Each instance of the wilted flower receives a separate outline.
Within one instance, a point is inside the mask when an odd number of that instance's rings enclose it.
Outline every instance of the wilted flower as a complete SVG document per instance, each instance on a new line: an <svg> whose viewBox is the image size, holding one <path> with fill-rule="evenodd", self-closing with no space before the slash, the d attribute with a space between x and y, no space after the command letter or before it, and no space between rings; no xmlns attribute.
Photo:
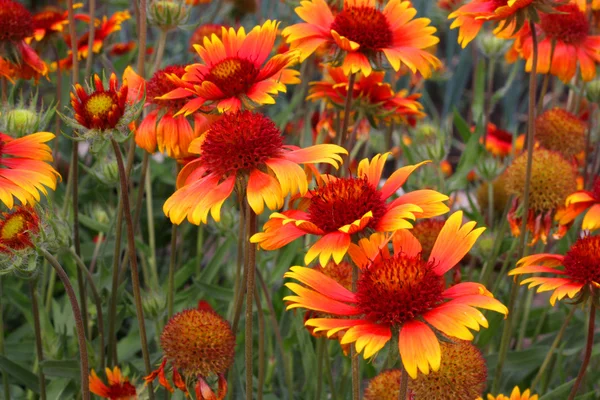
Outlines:
<svg viewBox="0 0 600 400"><path fill-rule="evenodd" d="M223 399L227 391L227 384L224 374L234 362L235 337L228 322L216 313L208 303L201 301L196 309L188 309L174 315L165 326L161 335L160 341L164 356L161 366L144 379L149 383L158 377L161 385L171 392L175 391L166 377L166 369L170 363L172 370L172 381L177 388L187 394L185 379L195 383L196 398L203 399L218 398ZM218 389L217 397L206 381L207 377L218 376Z"/></svg>

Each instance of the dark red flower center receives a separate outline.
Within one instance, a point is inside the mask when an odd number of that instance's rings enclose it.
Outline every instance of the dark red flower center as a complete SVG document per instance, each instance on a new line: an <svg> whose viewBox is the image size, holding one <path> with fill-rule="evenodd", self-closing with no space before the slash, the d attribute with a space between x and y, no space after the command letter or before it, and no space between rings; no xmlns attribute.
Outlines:
<svg viewBox="0 0 600 400"><path fill-rule="evenodd" d="M577 240L566 254L563 261L566 273L575 280L587 283L595 282L600 284L600 236L588 236Z"/></svg>
<svg viewBox="0 0 600 400"><path fill-rule="evenodd" d="M15 42L21 41L27 37L32 36L33 32L33 28L32 17L30 13L21 3L11 0L0 0L0 42L8 41Z"/></svg>
<svg viewBox="0 0 600 400"><path fill-rule="evenodd" d="M339 34L357 43L361 46L360 51L378 51L384 48L390 47L393 41L393 34L386 18L382 12L372 7L362 6L350 6L343 9L336 17L330 28Z"/></svg>
<svg viewBox="0 0 600 400"><path fill-rule="evenodd" d="M541 27L545 34L552 39L575 45L582 43L587 38L589 31L589 23L585 14L580 10L576 4L568 4L561 6L555 8L556 12L541 15Z"/></svg>
<svg viewBox="0 0 600 400"><path fill-rule="evenodd" d="M367 212L371 211L373 216L367 227L375 226L388 209L378 189L368 182L366 178L343 178L331 182L319 188L312 193L311 203L308 210L310 221L326 232L334 232L344 225L350 224L364 216Z"/></svg>
<svg viewBox="0 0 600 400"><path fill-rule="evenodd" d="M412 258L403 253L399 253L393 257L373 264L364 271L358 282L357 298L359 307L367 319L376 322L386 323L397 326L414 319L440 304L443 300L442 294L445 286L444 279L433 272L434 263L425 261L419 256Z"/></svg>
<svg viewBox="0 0 600 400"><path fill-rule="evenodd" d="M148 102L161 106L165 106L169 107L173 110L177 111L183 107L187 103L186 99L161 100L156 98L164 95L169 92L178 88L176 84L170 80L167 76L173 74L180 78L185 74L185 65L172 65L160 70L156 71L148 81L146 87L146 98Z"/></svg>
<svg viewBox="0 0 600 400"><path fill-rule="evenodd" d="M136 389L130 382L126 381L125 382L117 383L111 385L108 388L107 399L133 399L137 394Z"/></svg>
<svg viewBox="0 0 600 400"><path fill-rule="evenodd" d="M235 57L225 59L214 65L204 79L213 83L227 96L237 96L246 93L255 82L256 77L258 76L259 72L254 63L249 60Z"/></svg>
<svg viewBox="0 0 600 400"><path fill-rule="evenodd" d="M201 149L201 156L204 166L210 171L224 177L242 171L247 173L255 169L264 169L264 161L282 154L283 138L280 131L272 120L261 114L248 111L242 111L233 113L227 113L221 118L212 124L206 133Z"/></svg>

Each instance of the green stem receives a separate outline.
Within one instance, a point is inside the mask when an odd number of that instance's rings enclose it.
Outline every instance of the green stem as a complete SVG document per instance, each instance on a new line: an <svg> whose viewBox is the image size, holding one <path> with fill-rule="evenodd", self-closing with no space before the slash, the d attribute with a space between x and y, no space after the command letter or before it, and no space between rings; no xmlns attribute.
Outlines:
<svg viewBox="0 0 600 400"><path fill-rule="evenodd" d="M523 349L523 343L525 336L529 318L532 304L535 291L531 290L528 290L526 296L525 301L523 304L522 318L521 322L519 326L519 330L516 343L516 350L518 351Z"/></svg>
<svg viewBox="0 0 600 400"><path fill-rule="evenodd" d="M88 26L88 49L93 49L95 33L95 16L96 0L89 0L89 10L88 14L90 19ZM88 51L86 62L85 71L85 75L86 77L90 75L92 69L93 51Z"/></svg>
<svg viewBox="0 0 600 400"><path fill-rule="evenodd" d="M265 368L266 364L265 349L265 326L264 315L262 307L259 293L258 288L255 288L255 300L257 305L258 325L259 342L258 343L258 384L256 400L263 400L263 389L265 378Z"/></svg>
<svg viewBox="0 0 600 400"><path fill-rule="evenodd" d="M408 394L408 374L405 368L402 368L400 384L399 396L398 399L401 400L409 400Z"/></svg>
<svg viewBox="0 0 600 400"><path fill-rule="evenodd" d="M240 290L241 277L242 273L242 266L244 259L245 224L244 209L243 203L239 202L239 213L238 234L237 249L236 272L234 283L234 294L233 320L236 321L239 317L243 300L243 290ZM238 327L236 323L234 327ZM245 283L245 277L243 281Z"/></svg>
<svg viewBox="0 0 600 400"><path fill-rule="evenodd" d="M530 20L529 23L531 31L533 52L529 86L529 109L528 118L527 149L528 153L527 160L525 183L522 208L523 211L521 233L519 239L519 245L518 258L520 259L525 251L527 232L527 220L532 169L533 148L535 131L535 116L537 76L538 50L538 45L536 28L534 22ZM508 309L508 315L505 321L498 357L498 361L492 387L492 392L497 392L499 387L501 377L512 333L512 313L519 290L518 278L512 281Z"/></svg>
<svg viewBox="0 0 600 400"><path fill-rule="evenodd" d="M328 380L328 384L330 388L331 400L337 400L337 391L334 383L332 367L331 362L329 355L328 346L326 346L325 365L325 366L327 370L326 379Z"/></svg>
<svg viewBox="0 0 600 400"><path fill-rule="evenodd" d="M253 400L253 299L255 283L256 251L256 246L252 244L248 244L246 254L245 270L247 270L246 283L246 309L245 332L245 350L246 400ZM251 238L257 231L257 218L254 211L246 201L246 210L245 212L247 220L246 227L247 225L247 244Z"/></svg>
<svg viewBox="0 0 600 400"><path fill-rule="evenodd" d="M46 400L46 383L42 365L44 360L42 341L42 337L37 290L37 279L32 279L29 283L30 292L34 324L35 341L36 353L38 365L38 377L40 392L40 400Z"/></svg>
<svg viewBox="0 0 600 400"><path fill-rule="evenodd" d="M554 354L560 343L568 325L576 310L576 307L573 306L565 319L544 359L539 369L530 386L531 389L534 390L540 381Z"/></svg>
<svg viewBox="0 0 600 400"><path fill-rule="evenodd" d="M98 330L100 367L101 371L105 367L104 346L105 342L104 337L104 320L102 308L102 300L100 296L96 285L95 285L93 277L83 261L76 253L73 248L69 248L70 253L73 257L78 267L85 277L91 289L95 304L97 313L97 320Z"/></svg>
<svg viewBox="0 0 600 400"><path fill-rule="evenodd" d="M573 400L579 390L582 381L586 373L587 368L591 358L592 351L594 338L595 328L595 320L596 308L593 302L590 305L588 328L586 345L584 355L584 359L582 363L577 377L573 387L569 395L568 400Z"/></svg>
<svg viewBox="0 0 600 400"><path fill-rule="evenodd" d="M488 131L487 127L490 121L490 116L492 111L493 103L492 97L493 91L493 83L495 71L496 64L496 60L493 56L489 60L489 65L487 79L486 97L487 101L487 105L484 117L483 130L483 146L485 147L487 143L487 137Z"/></svg>
<svg viewBox="0 0 600 400"><path fill-rule="evenodd" d="M108 336L108 365L115 365L118 363L118 359L116 349L116 320L118 296L119 284L119 265L121 249L122 233L123 203L123 196L121 192L119 197L115 230L115 242L113 255L112 270L111 292L108 321L109 321Z"/></svg>
<svg viewBox="0 0 600 400"><path fill-rule="evenodd" d="M148 161L146 169L147 171L144 181L146 196L146 208L148 228L148 243L150 250L149 264L153 282L153 286L157 289L159 282L156 257L156 242L153 201L152 189L151 166ZM144 158L149 158L148 154L144 152ZM143 170L143 163L142 168Z"/></svg>
<svg viewBox="0 0 600 400"><path fill-rule="evenodd" d="M203 251L204 239L204 234L203 225L199 225L198 228L197 234L196 249L196 275L199 276L201 271ZM240 268L241 270L241 265Z"/></svg>
<svg viewBox="0 0 600 400"><path fill-rule="evenodd" d="M288 358L288 354L285 349L282 335L273 305L272 299L270 295L270 292L260 271L256 270L256 275L265 297L271 320L271 325L275 334L275 338L281 354L282 361L284 368L284 374L288 391L288 399L294 399L294 390L292 372ZM332 390L333 392L333 385Z"/></svg>
<svg viewBox="0 0 600 400"><path fill-rule="evenodd" d="M54 289L55 284L56 280L56 273L53 268L52 270L51 268L48 284L46 291L45 308L46 312L49 313L51 309Z"/></svg>
<svg viewBox="0 0 600 400"><path fill-rule="evenodd" d="M2 300L3 298L3 283L0 277L0 354L5 356L5 350L4 337L6 333L4 325L3 308ZM7 374L4 370L2 373L2 379L4 398L9 399L11 398L10 393L10 387Z"/></svg>
<svg viewBox="0 0 600 400"><path fill-rule="evenodd" d="M79 347L80 366L81 386L81 392L83 400L90 400L89 381L88 373L89 369L87 348L84 325L81 317L81 313L75 292L66 273L55 257L51 255L48 251L41 247L37 250L45 257L55 270L64 287L71 305L74 316L76 330Z"/></svg>
<svg viewBox="0 0 600 400"><path fill-rule="evenodd" d="M316 376L317 382L315 399L320 400L322 395L323 369L323 360L326 347L326 338L319 337L316 341L316 351L317 367Z"/></svg>
<svg viewBox="0 0 600 400"><path fill-rule="evenodd" d="M537 115L543 112L543 106L544 98L547 92L549 84L549 81L551 74L549 70L548 73L545 74L540 95L539 100L537 106ZM552 40L549 64L551 67L554 54L556 44L556 40Z"/></svg>
<svg viewBox="0 0 600 400"><path fill-rule="evenodd" d="M132 283L133 293L140 336L142 354L144 361L146 376L152 372L148 347L141 295L141 291L137 261L133 223L129 200L127 177L119 144L115 140L111 138L111 142L116 158L119 171L123 209L123 214L126 222L129 263L131 267ZM150 400L154 400L154 393L152 383L148 382L148 392Z"/></svg>
<svg viewBox="0 0 600 400"><path fill-rule="evenodd" d="M159 70L164 53L166 42L168 32L162 29L161 28L159 35L157 46L155 61L152 68L152 73L154 73Z"/></svg>
<svg viewBox="0 0 600 400"><path fill-rule="evenodd" d="M171 230L170 257L168 277L167 305L168 316L169 320L173 314L174 302L174 281L176 265L177 257L177 225L173 223Z"/></svg>
<svg viewBox="0 0 600 400"><path fill-rule="evenodd" d="M494 223L494 186L493 181L488 181L488 219L489 217L488 224L490 229L493 229Z"/></svg>

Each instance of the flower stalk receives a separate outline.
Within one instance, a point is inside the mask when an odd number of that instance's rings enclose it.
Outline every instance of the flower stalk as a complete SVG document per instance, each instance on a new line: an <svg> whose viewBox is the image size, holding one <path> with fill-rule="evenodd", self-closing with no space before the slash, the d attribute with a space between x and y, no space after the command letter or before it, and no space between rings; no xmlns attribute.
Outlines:
<svg viewBox="0 0 600 400"><path fill-rule="evenodd" d="M584 377L591 358L592 351L594 338L595 328L596 307L593 302L590 305L587 338L583 361L581 365L580 369L573 387L569 395L568 400L573 400L577 394L582 381Z"/></svg>
<svg viewBox="0 0 600 400"><path fill-rule="evenodd" d="M246 400L253 400L253 309L253 300L255 284L256 250L256 245L252 244L248 244L250 239L257 231L257 218L256 214L250 205L246 201L246 209L247 245L245 268L247 272L246 281L246 298L245 343L246 382Z"/></svg>

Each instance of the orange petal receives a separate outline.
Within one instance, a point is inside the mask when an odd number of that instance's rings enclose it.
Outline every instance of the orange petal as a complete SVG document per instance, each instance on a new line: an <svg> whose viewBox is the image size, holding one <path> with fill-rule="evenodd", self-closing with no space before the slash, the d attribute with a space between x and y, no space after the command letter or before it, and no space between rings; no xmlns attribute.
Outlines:
<svg viewBox="0 0 600 400"><path fill-rule="evenodd" d="M305 256L305 264L310 264L318 255L321 266L326 266L330 258L333 257L334 261L339 264L342 260L348 249L351 241L350 235L342 232L333 232L326 234L313 244Z"/></svg>
<svg viewBox="0 0 600 400"><path fill-rule="evenodd" d="M434 332L425 324L419 321L410 321L403 324L400 331L398 344L403 366L412 379L417 379L417 372L418 370L425 374L429 374L431 365L431 370L438 371L441 361L441 352L439 342Z"/></svg>
<svg viewBox="0 0 600 400"><path fill-rule="evenodd" d="M290 268L290 271L284 274L285 278L295 279L315 290L325 295L334 300L345 302L356 302L355 295L333 279L318 271L311 268L296 266Z"/></svg>

